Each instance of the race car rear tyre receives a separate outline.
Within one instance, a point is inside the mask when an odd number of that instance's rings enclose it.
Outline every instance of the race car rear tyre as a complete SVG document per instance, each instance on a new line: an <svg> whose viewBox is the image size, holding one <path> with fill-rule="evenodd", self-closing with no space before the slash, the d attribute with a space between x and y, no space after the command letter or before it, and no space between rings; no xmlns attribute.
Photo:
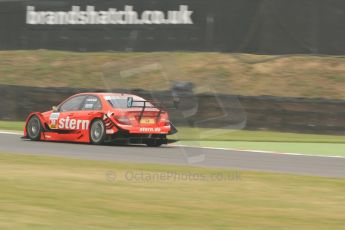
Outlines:
<svg viewBox="0 0 345 230"><path fill-rule="evenodd" d="M28 122L27 125L26 129L28 138L34 141L39 141L41 137L42 127L41 123L38 117L36 116L32 116Z"/></svg>
<svg viewBox="0 0 345 230"><path fill-rule="evenodd" d="M161 141L157 140L150 140L146 142L146 145L149 147L160 147L162 145Z"/></svg>
<svg viewBox="0 0 345 230"><path fill-rule="evenodd" d="M106 130L104 122L100 119L97 119L92 122L90 129L90 142L93 144L98 145L103 144L104 141L106 136Z"/></svg>

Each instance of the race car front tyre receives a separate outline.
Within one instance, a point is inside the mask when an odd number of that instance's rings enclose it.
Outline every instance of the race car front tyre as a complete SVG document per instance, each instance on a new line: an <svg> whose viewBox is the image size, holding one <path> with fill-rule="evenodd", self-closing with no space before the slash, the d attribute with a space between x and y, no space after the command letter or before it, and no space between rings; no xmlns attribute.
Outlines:
<svg viewBox="0 0 345 230"><path fill-rule="evenodd" d="M36 116L32 116L28 122L27 125L26 129L28 138L34 141L39 141L41 137L42 127L41 123L38 117Z"/></svg>
<svg viewBox="0 0 345 230"><path fill-rule="evenodd" d="M104 123L101 119L97 119L92 122L90 129L90 141L92 144L99 145L103 143L105 139L106 135L106 131Z"/></svg>

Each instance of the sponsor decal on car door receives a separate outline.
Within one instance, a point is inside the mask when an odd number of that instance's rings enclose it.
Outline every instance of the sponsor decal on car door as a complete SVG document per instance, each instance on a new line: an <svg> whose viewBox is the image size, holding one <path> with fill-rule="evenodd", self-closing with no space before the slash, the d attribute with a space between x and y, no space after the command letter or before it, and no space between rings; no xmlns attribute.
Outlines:
<svg viewBox="0 0 345 230"><path fill-rule="evenodd" d="M69 116L71 115L67 115L67 117L59 119L59 129L74 130L87 130L89 126L89 120L85 120L72 117Z"/></svg>
<svg viewBox="0 0 345 230"><path fill-rule="evenodd" d="M52 112L54 113L50 113L52 114L50 115L48 124L50 129L58 129L58 122L60 114L59 112Z"/></svg>
<svg viewBox="0 0 345 230"><path fill-rule="evenodd" d="M87 130L89 126L90 121L86 119L81 119L84 117L79 117L80 113L83 113L81 112L76 113L66 112L61 113L59 112L55 112L50 115L49 120L49 124L48 124L50 129L74 130ZM77 116L74 115L77 114L77 115ZM77 118L82 118L80 119Z"/></svg>

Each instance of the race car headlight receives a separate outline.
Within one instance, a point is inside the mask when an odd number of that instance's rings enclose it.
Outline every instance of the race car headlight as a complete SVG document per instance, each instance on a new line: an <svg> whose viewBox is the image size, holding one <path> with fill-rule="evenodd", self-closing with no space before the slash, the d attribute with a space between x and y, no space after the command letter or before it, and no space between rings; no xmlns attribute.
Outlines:
<svg viewBox="0 0 345 230"><path fill-rule="evenodd" d="M115 119L120 123L126 125L130 125L131 123L130 119L128 117L124 116L115 116Z"/></svg>

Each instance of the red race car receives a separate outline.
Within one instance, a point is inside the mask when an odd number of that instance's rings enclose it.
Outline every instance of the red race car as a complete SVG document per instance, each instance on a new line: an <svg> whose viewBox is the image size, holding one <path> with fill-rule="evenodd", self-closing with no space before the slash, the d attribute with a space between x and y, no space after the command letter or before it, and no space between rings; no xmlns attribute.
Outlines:
<svg viewBox="0 0 345 230"><path fill-rule="evenodd" d="M33 112L27 117L24 132L24 137L36 141L40 140L55 141L80 142L96 144L102 144L106 142L121 143L128 143L145 144L151 147L155 147L175 141L173 140L168 140L166 136L178 132L169 120L168 113L154 106L153 104L138 96L129 94L111 93L80 93L69 98L51 110L43 113L37 112Z"/></svg>

